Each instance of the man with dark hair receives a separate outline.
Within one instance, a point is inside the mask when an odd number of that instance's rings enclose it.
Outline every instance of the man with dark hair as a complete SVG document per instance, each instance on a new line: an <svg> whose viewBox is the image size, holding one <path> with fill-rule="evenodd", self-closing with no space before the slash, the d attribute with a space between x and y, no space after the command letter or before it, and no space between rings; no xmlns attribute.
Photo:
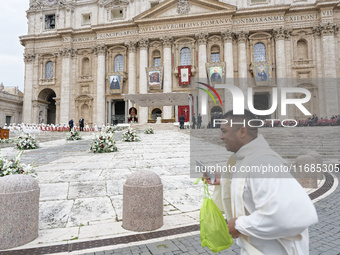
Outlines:
<svg viewBox="0 0 340 255"><path fill-rule="evenodd" d="M228 161L228 165L236 169L228 176L222 175L222 178L217 178L215 182L214 200L221 210L225 212L228 222L229 231L240 247L242 255L283 255L291 254L304 255L309 253L309 247L308 226L317 223L317 216L315 208L309 197L300 185L289 173L269 174L253 174L245 169L259 169L263 166L279 167L284 165L284 160L270 148L262 135L258 135L258 130L255 123L256 116L246 109L244 115L234 115L232 110L223 116L227 123L221 125L221 137L227 150L234 153ZM252 120L251 127L248 123ZM208 183L212 184L209 178Z"/></svg>
<svg viewBox="0 0 340 255"><path fill-rule="evenodd" d="M74 122L72 118L69 122L69 131L72 131L74 124Z"/></svg>
<svg viewBox="0 0 340 255"><path fill-rule="evenodd" d="M82 116L79 120L80 131L83 131L84 125L84 120Z"/></svg>

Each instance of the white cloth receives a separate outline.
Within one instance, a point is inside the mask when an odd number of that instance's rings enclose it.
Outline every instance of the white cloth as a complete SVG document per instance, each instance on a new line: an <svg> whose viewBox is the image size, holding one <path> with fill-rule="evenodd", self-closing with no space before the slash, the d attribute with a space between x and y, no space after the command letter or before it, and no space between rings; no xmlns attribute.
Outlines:
<svg viewBox="0 0 340 255"><path fill-rule="evenodd" d="M229 189L228 179L222 178L220 188L215 188L216 194L214 194L215 201L220 208L223 207L228 220L232 217L237 218L236 223L236 229L243 235L235 241L241 248L241 255L259 255L263 254L267 255L305 255L309 254L309 246L308 227L313 224L317 223L317 214L314 206L306 193L297 181L291 175L290 178L281 178L270 176L266 176L266 178L251 178L249 173L238 173L233 176ZM241 166L258 166L263 165L280 166L284 162L278 154L271 150L268 144L260 134L256 139L244 146L232 156L236 159L236 169L241 169Z"/></svg>

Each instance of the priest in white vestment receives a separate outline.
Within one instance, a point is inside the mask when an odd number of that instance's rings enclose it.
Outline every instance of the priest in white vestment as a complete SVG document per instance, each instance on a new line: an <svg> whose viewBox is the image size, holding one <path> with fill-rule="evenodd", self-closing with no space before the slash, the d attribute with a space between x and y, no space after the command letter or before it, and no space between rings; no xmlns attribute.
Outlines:
<svg viewBox="0 0 340 255"><path fill-rule="evenodd" d="M228 222L229 231L236 240L237 244L241 247L241 255L309 255L309 244L308 227L318 221L314 205L302 187L290 173L282 173L276 174L250 173L244 169L260 169L264 166L284 166L284 160L270 148L263 136L257 134L257 128L247 126L248 120L257 118L249 111L245 109L245 114L233 116L232 110L223 116L229 122L221 125L221 138L224 142L226 149L234 153L228 161L229 165L235 166L236 172L229 176L224 175L215 182L214 200L220 209L225 212ZM241 124L230 125L233 122L241 123L244 121L245 125Z"/></svg>

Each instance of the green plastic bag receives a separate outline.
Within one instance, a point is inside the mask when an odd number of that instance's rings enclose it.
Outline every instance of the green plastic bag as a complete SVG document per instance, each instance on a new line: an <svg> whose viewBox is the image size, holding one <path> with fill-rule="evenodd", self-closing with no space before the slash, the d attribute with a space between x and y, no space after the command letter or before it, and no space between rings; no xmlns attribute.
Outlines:
<svg viewBox="0 0 340 255"><path fill-rule="evenodd" d="M229 233L228 227L226 222L220 210L213 201L210 196L208 188L208 184L204 184L204 198L202 206L200 212L200 229L201 247L208 247L212 252L216 253L220 251L224 250L230 247L233 243L232 237Z"/></svg>

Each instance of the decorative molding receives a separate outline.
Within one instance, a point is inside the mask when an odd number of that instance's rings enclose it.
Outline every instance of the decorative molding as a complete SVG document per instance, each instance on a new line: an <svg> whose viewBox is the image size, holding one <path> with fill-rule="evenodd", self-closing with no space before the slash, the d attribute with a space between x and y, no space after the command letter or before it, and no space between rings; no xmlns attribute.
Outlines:
<svg viewBox="0 0 340 255"><path fill-rule="evenodd" d="M188 1L189 0L178 0L177 11L177 13L181 15L185 15L189 13L191 6Z"/></svg>
<svg viewBox="0 0 340 255"><path fill-rule="evenodd" d="M231 30L225 30L221 32L222 37L224 42L232 42L232 41L235 37L235 33Z"/></svg>
<svg viewBox="0 0 340 255"><path fill-rule="evenodd" d="M111 9L116 9L120 8L125 7L129 4L129 0L100 0L98 3L99 6Z"/></svg>
<svg viewBox="0 0 340 255"><path fill-rule="evenodd" d="M142 39L140 40L139 40L138 44L140 49L143 50L147 50L149 45L149 40L147 39Z"/></svg>
<svg viewBox="0 0 340 255"><path fill-rule="evenodd" d="M237 41L238 43L242 43L247 41L249 35L248 33L244 31L240 31L236 36L237 37Z"/></svg>
<svg viewBox="0 0 340 255"><path fill-rule="evenodd" d="M25 63L29 63L33 62L36 57L36 55L35 54L31 54L28 53L24 54L24 61Z"/></svg>
<svg viewBox="0 0 340 255"><path fill-rule="evenodd" d="M133 41L128 41L130 42L126 42L125 45L128 49L129 52L132 53L136 53L137 47L137 42Z"/></svg>
<svg viewBox="0 0 340 255"><path fill-rule="evenodd" d="M72 4L69 4L65 5L65 8L67 12L74 12L75 10L75 6Z"/></svg>
<svg viewBox="0 0 340 255"><path fill-rule="evenodd" d="M61 48L59 52L60 55L64 57L73 57L77 54L77 50L74 49L70 47L66 48L65 46L65 48Z"/></svg>
<svg viewBox="0 0 340 255"><path fill-rule="evenodd" d="M172 36L164 36L159 39L162 41L164 47L169 48L171 48L174 40Z"/></svg>
<svg viewBox="0 0 340 255"><path fill-rule="evenodd" d="M313 27L313 35L318 38L319 37L321 37L321 31L320 26L317 26Z"/></svg>
<svg viewBox="0 0 340 255"><path fill-rule="evenodd" d="M200 32L202 33L195 34L195 37L199 45L205 44L207 43L208 33L206 33Z"/></svg>

